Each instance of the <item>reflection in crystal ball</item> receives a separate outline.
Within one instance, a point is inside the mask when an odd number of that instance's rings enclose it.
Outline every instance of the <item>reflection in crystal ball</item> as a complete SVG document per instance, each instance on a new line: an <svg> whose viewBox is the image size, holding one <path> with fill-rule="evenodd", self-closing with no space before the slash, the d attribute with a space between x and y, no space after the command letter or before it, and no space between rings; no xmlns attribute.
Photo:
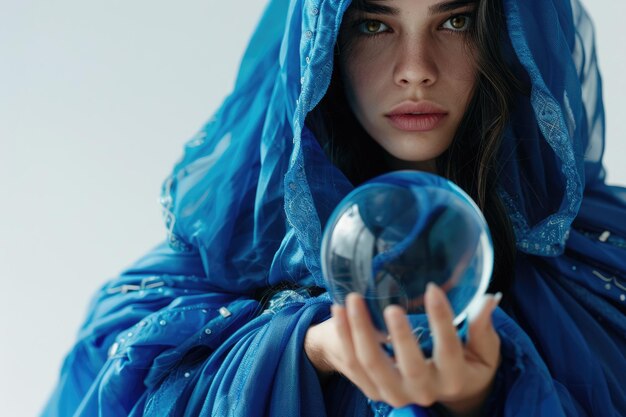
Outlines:
<svg viewBox="0 0 626 417"><path fill-rule="evenodd" d="M343 305L348 292L357 292L365 298L375 325L380 329L385 330L382 312L387 305L396 304L404 307L409 315L424 316L424 296L427 284L431 281L444 290L454 311L456 325L464 320L469 311L476 309L487 288L493 267L493 249L487 225L479 209L467 194L446 179L430 174L414 171L399 171L378 177L357 188L342 200L329 219L324 233L322 245L322 269L329 286L334 302Z"/></svg>

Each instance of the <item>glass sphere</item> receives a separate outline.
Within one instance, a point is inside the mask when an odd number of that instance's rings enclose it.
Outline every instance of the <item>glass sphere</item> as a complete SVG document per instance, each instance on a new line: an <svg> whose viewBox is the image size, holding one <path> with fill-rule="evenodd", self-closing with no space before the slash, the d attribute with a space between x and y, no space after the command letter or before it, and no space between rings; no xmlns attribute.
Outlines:
<svg viewBox="0 0 626 417"><path fill-rule="evenodd" d="M455 314L454 325L461 323L471 309L476 309L487 288L493 267L493 249L487 225L481 212L469 196L452 182L435 175L414 171L398 171L375 178L357 188L344 198L331 215L324 231L321 252L322 269L335 303L343 305L348 292L356 292L363 296L369 308L373 322L380 330L386 330L382 313L386 305L395 304L404 307L409 315L422 315L422 320L412 321L413 327L425 325L424 296L427 284L432 281L445 292Z"/></svg>

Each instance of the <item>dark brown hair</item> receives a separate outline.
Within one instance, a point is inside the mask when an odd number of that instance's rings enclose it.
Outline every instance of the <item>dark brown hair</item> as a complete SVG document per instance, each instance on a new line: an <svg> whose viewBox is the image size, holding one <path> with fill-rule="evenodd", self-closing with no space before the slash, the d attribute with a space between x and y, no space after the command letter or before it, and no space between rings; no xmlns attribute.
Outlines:
<svg viewBox="0 0 626 417"><path fill-rule="evenodd" d="M502 137L508 121L514 93L520 85L504 60L501 51L504 42L505 24L500 0L478 0L472 27L467 40L476 46L476 59L478 71L475 92L450 146L437 160L437 173L451 180L465 190L476 202L482 211L489 225L495 250L495 264L490 290L506 292L513 279L515 254L515 240L507 213L497 193L499 171L498 153ZM342 171L355 186L389 170L384 158L385 152L365 131L353 114L346 99L338 65L340 59L336 59L330 85L325 96L314 110L307 116L307 125L313 132L328 156ZM368 0L354 0L350 7L363 10ZM337 56L345 48L350 48L340 40L334 49Z"/></svg>

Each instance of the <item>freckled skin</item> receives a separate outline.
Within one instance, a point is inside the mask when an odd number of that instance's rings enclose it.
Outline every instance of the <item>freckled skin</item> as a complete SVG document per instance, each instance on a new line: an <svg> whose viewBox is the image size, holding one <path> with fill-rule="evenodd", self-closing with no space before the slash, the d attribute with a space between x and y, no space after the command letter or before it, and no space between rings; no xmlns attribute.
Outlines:
<svg viewBox="0 0 626 417"><path fill-rule="evenodd" d="M434 172L435 161L450 145L471 99L476 84L477 72L474 56L476 50L468 41L467 29L471 23L472 5L454 11L453 17L450 12L431 14L429 8L439 0L391 0L380 3L399 9L398 15L366 14L362 16L349 16L342 30L342 37L349 40L350 47L339 58L347 99L357 119L371 137L387 151L392 167L418 169ZM396 106L405 101L418 102L428 101L448 113L435 128L426 132L406 132L392 125L386 115ZM465 12L468 16L456 17Z"/></svg>

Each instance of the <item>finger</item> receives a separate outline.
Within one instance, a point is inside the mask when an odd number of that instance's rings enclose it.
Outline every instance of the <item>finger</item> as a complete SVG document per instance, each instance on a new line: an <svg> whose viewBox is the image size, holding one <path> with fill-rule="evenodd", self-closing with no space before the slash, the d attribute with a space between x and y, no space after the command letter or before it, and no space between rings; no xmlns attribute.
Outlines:
<svg viewBox="0 0 626 417"><path fill-rule="evenodd" d="M483 363L488 366L495 366L499 358L500 340L498 335L493 326L492 314L502 298L501 292L494 295L486 295L482 307L475 316L470 319L468 334L467 350L473 354L475 359Z"/></svg>
<svg viewBox="0 0 626 417"><path fill-rule="evenodd" d="M440 376L442 384L448 386L457 380L456 376L458 376L462 370L464 358L463 357L463 347L453 324L454 315L451 307L443 291L433 283L428 283L427 290L425 296L425 304L429 325L434 338L433 359Z"/></svg>
<svg viewBox="0 0 626 417"><path fill-rule="evenodd" d="M356 350L356 356L361 366L375 384L379 394L383 396L386 402L397 402L395 397L397 394L394 389L398 383L399 373L395 367L393 361L384 351L380 345L379 337L369 315L369 312L361 296L353 293L348 295L346 302L349 324L352 331L352 337Z"/></svg>
<svg viewBox="0 0 626 417"><path fill-rule="evenodd" d="M404 376L410 379L416 379L424 376L424 373L427 372L425 359L421 350L418 342L406 317L405 311L400 306L391 305L384 310L385 322L389 331L398 370Z"/></svg>
<svg viewBox="0 0 626 417"><path fill-rule="evenodd" d="M357 358L352 337L352 331L347 316L346 308L338 305L333 305L331 309L333 316L336 321L337 336L341 347L341 355L337 369L355 384L368 398L377 399L379 396L378 391L376 386L361 366Z"/></svg>
<svg viewBox="0 0 626 417"><path fill-rule="evenodd" d="M348 320L351 330L354 343L358 348L356 350L357 356L363 365L367 364L373 367L378 367L385 368L380 365L389 365L394 363L383 350L380 345L381 341L381 336L372 323L369 312L361 296L353 293L346 298L346 304L348 315Z"/></svg>

